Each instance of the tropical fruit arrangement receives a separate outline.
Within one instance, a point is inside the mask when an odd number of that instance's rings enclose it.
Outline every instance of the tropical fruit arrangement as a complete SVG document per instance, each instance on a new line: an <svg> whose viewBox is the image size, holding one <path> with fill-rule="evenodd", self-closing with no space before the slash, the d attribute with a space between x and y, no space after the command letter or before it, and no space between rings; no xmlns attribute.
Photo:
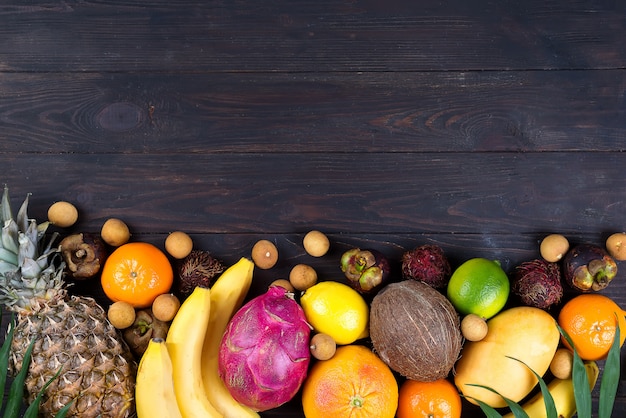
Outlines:
<svg viewBox="0 0 626 418"><path fill-rule="evenodd" d="M3 226L0 237L0 304L12 317L0 356L13 380L6 407L14 417L22 404L30 416L59 417L255 417L288 403L298 402L305 418L345 417L400 418L419 417L462 417L465 408L492 417L572 417L611 416L620 373L620 349L626 336L625 312L603 291L617 275L618 263L626 258L626 233L613 233L603 244L583 243L571 246L567 238L555 233L543 238L537 256L506 273L497 261L474 257L452 267L443 249L430 243L404 251L397 274L391 268L394 262L376 249L349 248L337 261L337 276L330 280L316 276L315 259L328 256L332 241L322 231L311 231L302 237L302 247L312 263L293 265L288 278L277 278L260 295L248 295L257 269L271 271L280 258L280 247L262 238L234 264L225 265L207 250L195 248L192 238L182 230L169 234L161 247L133 239L123 219L109 218L98 233L65 232L78 221L78 210L70 201L50 204L47 221L39 222L27 216L29 195L14 215L6 186L0 205ZM108 303L67 291L74 283L97 280ZM592 411L591 391L600 382L599 411ZM0 389L4 390L7 376L0 376Z"/></svg>

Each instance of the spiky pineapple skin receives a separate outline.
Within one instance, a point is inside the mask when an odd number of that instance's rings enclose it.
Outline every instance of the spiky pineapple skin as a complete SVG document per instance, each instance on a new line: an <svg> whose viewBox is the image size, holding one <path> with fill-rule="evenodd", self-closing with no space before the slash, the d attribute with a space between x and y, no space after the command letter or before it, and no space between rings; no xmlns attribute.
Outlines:
<svg viewBox="0 0 626 418"><path fill-rule="evenodd" d="M25 352L31 341L35 341L26 379L27 401L31 403L45 383L62 367L61 373L45 391L40 409L40 416L51 417L66 404L73 402L68 416L79 417L125 418L134 414L134 391L136 368L131 352L120 334L110 323L103 308L92 298L77 296L68 298L64 280L65 266L59 251L53 244L58 234L46 235L48 221L40 224L27 216L29 197L28 193L15 217L12 211L7 187L5 185L0 204L0 306L18 314L9 365L12 374L21 369Z"/></svg>
<svg viewBox="0 0 626 418"><path fill-rule="evenodd" d="M31 339L35 339L28 376L26 380L27 400L31 403L43 385L62 367L61 375L46 389L40 408L42 416L53 416L66 404L73 400L68 416L89 418L93 417L112 418L130 417L134 412L134 392L136 365L128 348L116 329L107 320L105 311L93 298L74 296L68 299L62 299L40 306L36 312L20 313L14 335L10 365L13 370L20 370L24 353Z"/></svg>

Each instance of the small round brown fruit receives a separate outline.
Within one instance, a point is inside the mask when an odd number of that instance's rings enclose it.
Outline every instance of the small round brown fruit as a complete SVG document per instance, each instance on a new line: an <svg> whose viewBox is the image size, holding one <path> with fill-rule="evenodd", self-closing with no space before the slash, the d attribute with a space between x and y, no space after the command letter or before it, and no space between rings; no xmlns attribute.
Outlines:
<svg viewBox="0 0 626 418"><path fill-rule="evenodd" d="M622 261L626 260L626 232L618 232L609 236L606 241L606 248L608 252L615 260Z"/></svg>
<svg viewBox="0 0 626 418"><path fill-rule="evenodd" d="M173 320L181 305L180 301L175 295L170 293L165 293L167 294L162 294L156 297L152 305L152 312L155 318L161 321L166 322Z"/></svg>
<svg viewBox="0 0 626 418"><path fill-rule="evenodd" d="M572 376L573 361L573 353L569 350L565 348L558 348L550 364L549 368L552 374L557 378L562 379L566 379Z"/></svg>
<svg viewBox="0 0 626 418"><path fill-rule="evenodd" d="M487 323L484 319L479 316L475 314L468 314L462 319L461 324L461 332L463 336L466 340L473 341L479 341L483 339L487 335L488 331L488 327Z"/></svg>
<svg viewBox="0 0 626 418"><path fill-rule="evenodd" d="M273 281L270 285L270 287L273 286L279 286L292 293L296 290L295 289L291 283L286 279L278 279Z"/></svg>
<svg viewBox="0 0 626 418"><path fill-rule="evenodd" d="M310 255L314 257L320 257L326 254L330 248L330 244L329 240L327 236L321 232L316 230L312 230L306 234L303 240L303 245L306 252Z"/></svg>
<svg viewBox="0 0 626 418"><path fill-rule="evenodd" d="M127 225L124 221L116 218L110 218L106 220L101 229L101 238L108 244L114 247L120 246L128 242L130 238L130 231Z"/></svg>
<svg viewBox="0 0 626 418"><path fill-rule="evenodd" d="M78 219L78 211L76 207L72 204L68 202L64 201L58 201L51 205L48 210L48 218L49 222L56 226L63 228L67 228L70 227L76 223Z"/></svg>
<svg viewBox="0 0 626 418"><path fill-rule="evenodd" d="M278 252L277 248L273 243L268 240L263 239L256 242L252 249L251 254L252 259L256 266L261 269L269 269L274 267L278 260Z"/></svg>
<svg viewBox="0 0 626 418"><path fill-rule="evenodd" d="M310 350L313 357L321 361L328 360L333 357L336 351L337 346L335 341L330 335L323 333L319 333L314 335L311 339L310 344Z"/></svg>
<svg viewBox="0 0 626 418"><path fill-rule="evenodd" d="M311 266L304 264L299 264L294 266L290 272L289 277L289 281L293 286L296 290L303 291L311 287L317 283L318 276L315 270Z"/></svg>
<svg viewBox="0 0 626 418"><path fill-rule="evenodd" d="M558 262L566 254L569 249L570 244L566 237L560 234L551 234L543 238L541 242L540 247L540 254L546 261L551 262Z"/></svg>
<svg viewBox="0 0 626 418"><path fill-rule="evenodd" d="M123 301L117 301L110 305L107 314L109 320L114 327L121 330L130 327L135 322L136 312L134 308L130 303Z"/></svg>
<svg viewBox="0 0 626 418"><path fill-rule="evenodd" d="M190 236L186 233L182 231L175 231L168 235L165 241L165 250L173 257L177 259L182 259L188 256L191 252L193 248L193 242Z"/></svg>

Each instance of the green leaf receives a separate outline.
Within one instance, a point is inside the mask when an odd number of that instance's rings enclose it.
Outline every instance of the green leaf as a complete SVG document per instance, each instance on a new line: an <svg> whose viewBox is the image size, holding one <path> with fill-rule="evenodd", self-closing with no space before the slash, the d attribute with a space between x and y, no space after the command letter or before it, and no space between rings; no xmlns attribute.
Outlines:
<svg viewBox="0 0 626 418"><path fill-rule="evenodd" d="M474 400L478 405L487 418L502 418L502 415L496 410L495 409L484 402L472 397L466 396L465 395L466 398Z"/></svg>
<svg viewBox="0 0 626 418"><path fill-rule="evenodd" d="M535 375L538 380L541 390L546 408L547 418L558 418L558 414L554 400L551 394L547 385L540 375L536 372L524 362L518 359L512 357L506 356L523 364Z"/></svg>
<svg viewBox="0 0 626 418"><path fill-rule="evenodd" d="M22 405L24 393L25 379L28 372L32 350L35 342L35 338L33 338L30 343L25 353L22 363L21 369L13 381L9 390L9 396L3 418L19 418L19 413Z"/></svg>
<svg viewBox="0 0 626 418"><path fill-rule="evenodd" d="M8 370L9 359L10 351L10 347L12 342L15 329L15 317L13 313L11 319L7 333L5 337L4 343L0 349L0 394L4 394L6 385ZM0 399L0 408L2 408L4 397L3 395ZM0 312L2 312L1 308ZM1 314L0 317L1 320Z"/></svg>
<svg viewBox="0 0 626 418"><path fill-rule="evenodd" d="M37 396L31 405L29 405L22 418L37 418L39 415L39 407L41 403L42 398L45 391L55 379L59 376L62 369L62 365L57 371L54 376L51 377L41 389L38 393Z"/></svg>
<svg viewBox="0 0 626 418"><path fill-rule="evenodd" d="M618 387L620 374L620 344L621 340L620 333L619 320L616 313L616 321L617 321L615 333L611 347L607 356L601 381L599 400L599 405L598 416L603 417L610 417L612 413L614 403Z"/></svg>
<svg viewBox="0 0 626 418"><path fill-rule="evenodd" d="M592 413L592 399L590 385L586 369L583 361L580 357L571 338L564 329L557 325L559 331L567 341L573 352L572 376L577 414L580 417L591 417Z"/></svg>
<svg viewBox="0 0 626 418"><path fill-rule="evenodd" d="M55 416L55 418L65 418L69 410L73 403L73 401L70 401L69 403L59 410L59 411Z"/></svg>
<svg viewBox="0 0 626 418"><path fill-rule="evenodd" d="M528 414L525 411L522 406L517 403L509 398L505 397L493 388L482 385L476 384L466 384L469 386L473 386L482 388L490 391L500 396L507 404L511 410L515 418L529 418Z"/></svg>

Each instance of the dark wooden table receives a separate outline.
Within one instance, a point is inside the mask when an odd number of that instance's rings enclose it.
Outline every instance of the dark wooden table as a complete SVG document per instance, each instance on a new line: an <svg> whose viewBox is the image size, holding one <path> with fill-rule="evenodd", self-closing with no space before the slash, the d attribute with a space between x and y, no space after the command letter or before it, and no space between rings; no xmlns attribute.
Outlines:
<svg viewBox="0 0 626 418"><path fill-rule="evenodd" d="M32 192L31 215L42 219L51 201L72 200L82 212L75 231L98 231L105 219L114 216L128 221L135 240L146 240L162 246L168 231L189 231L197 248L207 249L230 264L249 252L253 243L262 237L275 241L282 257L276 269L257 273L252 294L259 293L274 278L284 277L296 262L312 263L324 279L341 279L337 257L350 246L376 247L396 262L404 250L425 243L441 244L455 266L472 257L483 256L500 260L507 271L518 263L538 256L538 242L546 233L559 232L576 242L603 243L608 234L626 229L626 3L615 0L526 1L462 0L437 1L363 0L337 1L77 1L0 1L0 181L9 185L15 201ZM303 233L318 228L331 236L332 253L314 261L301 248ZM606 292L626 308L626 267ZM302 417L298 400L263 416ZM626 394L620 386L614 416L626 415Z"/></svg>

